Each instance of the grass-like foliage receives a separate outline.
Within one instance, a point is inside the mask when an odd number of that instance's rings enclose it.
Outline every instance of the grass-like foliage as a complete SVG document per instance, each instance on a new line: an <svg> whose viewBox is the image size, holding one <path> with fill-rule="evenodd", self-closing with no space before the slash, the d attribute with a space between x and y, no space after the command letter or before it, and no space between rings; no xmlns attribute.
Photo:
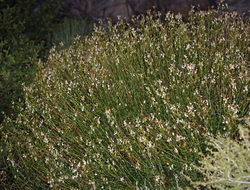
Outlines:
<svg viewBox="0 0 250 190"><path fill-rule="evenodd" d="M138 19L134 18L129 25L121 20L117 25L106 28L96 27L91 37L76 40L70 48L59 51L52 47L47 63L39 63L39 70L32 85L24 85L26 109L15 107L21 111L16 120L6 118L0 126L1 135L0 154L6 156L8 168L14 179L11 188L22 189L143 189L172 189L191 186L185 176L189 176L191 180L199 180L204 177L191 165L198 165L201 157L199 153L206 153L206 140L211 134L227 133L232 137L237 136L238 119L248 114L248 94L247 61L248 57L247 29L248 23L244 24L238 16L227 13L220 13L216 10L205 13L191 13L190 23L183 23L180 17L168 14L163 22L155 15L149 14Z"/></svg>
<svg viewBox="0 0 250 190"><path fill-rule="evenodd" d="M57 25L50 36L49 36L48 40L57 45L57 48L58 47L63 48L68 48L73 43L74 39L76 36L80 36L82 37L86 35L90 35L93 28L93 23L85 18L81 19L69 18L65 18L62 22ZM58 46L60 44L64 45L62 46Z"/></svg>
<svg viewBox="0 0 250 190"><path fill-rule="evenodd" d="M245 126L241 126L240 129L241 141L237 142L231 140L230 138L220 137L215 138L211 137L211 144L213 149L209 150L211 154L205 157L202 161L202 166L197 169L204 174L206 180L203 182L197 182L193 184L199 189L200 185L206 186L210 189L223 189L221 190L229 189L240 190L247 189L250 184L250 157L249 152L250 154L249 137L249 117Z"/></svg>

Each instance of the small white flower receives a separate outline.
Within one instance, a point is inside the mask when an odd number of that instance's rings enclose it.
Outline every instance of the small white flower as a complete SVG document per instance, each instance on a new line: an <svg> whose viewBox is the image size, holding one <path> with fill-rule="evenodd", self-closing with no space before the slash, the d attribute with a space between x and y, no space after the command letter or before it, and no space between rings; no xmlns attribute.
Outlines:
<svg viewBox="0 0 250 190"><path fill-rule="evenodd" d="M175 150L175 153L178 153L178 149L175 148L174 152Z"/></svg>
<svg viewBox="0 0 250 190"><path fill-rule="evenodd" d="M45 137L43 141L45 142L43 143L48 143L48 139Z"/></svg>
<svg viewBox="0 0 250 190"><path fill-rule="evenodd" d="M159 182L160 178L160 176L159 175L155 176L156 183L157 182Z"/></svg>

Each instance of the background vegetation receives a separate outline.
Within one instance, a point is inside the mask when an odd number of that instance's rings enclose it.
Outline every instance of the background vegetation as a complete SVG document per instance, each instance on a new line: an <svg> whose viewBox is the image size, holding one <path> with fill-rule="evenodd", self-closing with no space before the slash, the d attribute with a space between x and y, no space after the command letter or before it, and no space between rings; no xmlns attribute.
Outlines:
<svg viewBox="0 0 250 190"><path fill-rule="evenodd" d="M60 15L60 8L61 6L60 1L47 0L36 13L34 10L38 5L36 0L29 0L25 1L15 0L0 0L0 15L1 13L0 22L0 63L1 61L0 70L0 95L1 99L0 106L0 121L2 121L4 116L3 112L8 115L16 115L17 113L12 108L12 103L17 101L18 99L22 100L23 95L21 85L23 82L27 83L31 82L35 72L39 58L46 60L46 57L52 44L61 41L68 45L74 36L77 34L85 35L90 33L92 27L90 22L83 20L78 21L74 19L67 19L64 21L62 11ZM65 23L63 29L61 23ZM56 15L55 10L58 10Z"/></svg>
<svg viewBox="0 0 250 190"><path fill-rule="evenodd" d="M58 50L54 46L50 51L47 62L38 62L36 75L32 83L23 85L25 106L14 103L13 108L19 113L16 119L6 117L0 126L1 136L0 146L1 158L4 162L3 175L7 173L13 181L7 179L2 182L2 186L15 189L142 189L176 189L193 187L190 181L202 181L204 176L197 169L202 158L201 153L206 155L209 139L218 133L225 134L232 139L239 139L238 126L244 124L244 120L238 120L248 115L248 86L249 82L247 64L249 57L248 53L247 30L250 22L244 23L238 16L214 10L206 13L190 13L190 22L184 24L180 17L168 14L164 23L155 15L149 14L139 20L133 18L132 25L121 22L108 28L96 27L91 37L77 38L72 46L66 49Z"/></svg>
<svg viewBox="0 0 250 190"><path fill-rule="evenodd" d="M15 114L15 111L11 108L12 102L15 102L22 97L22 93L21 84L24 82L30 82L33 77L35 69L36 69L35 64L38 60L39 55L45 47L43 43L50 28L52 28L52 13L50 9L47 14L34 15L33 10L35 6L35 0L23 1L7 1L1 0L0 11L1 9L0 32L1 33L0 40L1 44L0 58L1 63L0 68L0 94L1 98L0 109L1 110L0 117L1 121L3 118L3 112L9 115Z"/></svg>

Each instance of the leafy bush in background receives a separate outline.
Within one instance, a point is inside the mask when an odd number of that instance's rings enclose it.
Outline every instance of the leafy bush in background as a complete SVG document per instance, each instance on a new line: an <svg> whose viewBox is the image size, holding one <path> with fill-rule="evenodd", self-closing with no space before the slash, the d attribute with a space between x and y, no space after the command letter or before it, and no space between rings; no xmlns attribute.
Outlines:
<svg viewBox="0 0 250 190"><path fill-rule="evenodd" d="M158 19L154 20L150 14L140 20L134 19L134 25L139 24L136 28L121 21L108 29L96 28L91 37L76 40L70 48L59 51L52 47L47 62L40 62L36 76L32 84L24 86L26 108L16 106L20 114L16 119L6 118L0 126L1 134L0 155L5 155L10 173L14 179L12 187L16 189L36 189L41 188L64 189L134 189L142 187L153 189L170 189L192 187L185 175L192 180L199 180L204 177L191 165L198 165L201 158L199 152L206 153L206 142L210 134L229 133L231 137L237 137L238 117L244 117L248 112L247 50L248 46L246 25L237 16L225 13L219 17L218 11L211 11L207 13L191 13L190 23L184 24L178 16L167 15L165 25Z"/></svg>
<svg viewBox="0 0 250 190"><path fill-rule="evenodd" d="M36 69L36 64L39 58L45 59L48 53L50 48L53 43L57 44L62 41L67 45L70 44L76 34L83 35L90 34L92 28L91 23L85 20L66 19L63 23L59 20L60 16L55 14L55 10L60 10L61 5L60 1L47 0L35 14L34 10L37 5L36 0L20 1L7 1L1 0L0 10L1 15L0 20L1 25L0 26L0 63L1 61L0 70L0 95L1 99L0 108L0 120L1 122L4 116L3 112L8 115L16 114L12 107L12 102L17 102L18 98L22 100L22 93L21 84L31 82Z"/></svg>
<svg viewBox="0 0 250 190"><path fill-rule="evenodd" d="M10 7L10 5L3 1L1 1L0 34L1 32L0 40L1 44L0 45L0 59L1 63L0 68L0 93L1 101L0 108L1 112L0 119L2 121L3 117L2 111L9 113L12 100L18 99L21 91L20 87L25 74L24 70L30 70L32 64L28 64L32 61L29 59L35 58L37 54L37 47L22 33L25 29L24 23L23 19L18 18L18 16L22 15L22 10L15 7ZM16 90L16 94L12 92ZM16 21L20 19L19 23Z"/></svg>
<svg viewBox="0 0 250 190"><path fill-rule="evenodd" d="M44 43L51 29L53 29L52 24L54 12L56 5L51 0L50 9L44 7L38 14L34 14L33 10L36 2L35 0L21 1L7 1L1 0L0 11L1 16L0 19L0 34L1 32L0 41L0 59L1 63L0 68L0 95L1 99L0 108L0 122L3 118L3 111L8 115L15 114L15 111L11 108L12 102L16 102L20 97L22 100L22 93L21 84L25 82L29 83L33 77L36 67L36 62L38 61L38 57L44 55L45 48L47 48Z"/></svg>

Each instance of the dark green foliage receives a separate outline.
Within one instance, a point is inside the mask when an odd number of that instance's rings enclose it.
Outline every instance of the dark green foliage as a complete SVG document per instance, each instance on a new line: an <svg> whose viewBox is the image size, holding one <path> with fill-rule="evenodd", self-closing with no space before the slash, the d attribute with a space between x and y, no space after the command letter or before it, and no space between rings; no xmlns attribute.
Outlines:
<svg viewBox="0 0 250 190"><path fill-rule="evenodd" d="M46 40L53 29L54 13L55 8L60 6L52 1L48 1L48 4L45 4L36 15L33 11L36 5L36 0L19 1L21 0L11 1L1 0L0 11L0 64L0 95L1 99L0 106L0 122L3 118L3 111L8 115L15 114L11 106L12 102L16 102L20 97L22 100L22 95L21 84L25 82L26 83L31 81L34 71L35 73L36 63L40 54L40 57L45 55L46 49L48 49L50 44Z"/></svg>

